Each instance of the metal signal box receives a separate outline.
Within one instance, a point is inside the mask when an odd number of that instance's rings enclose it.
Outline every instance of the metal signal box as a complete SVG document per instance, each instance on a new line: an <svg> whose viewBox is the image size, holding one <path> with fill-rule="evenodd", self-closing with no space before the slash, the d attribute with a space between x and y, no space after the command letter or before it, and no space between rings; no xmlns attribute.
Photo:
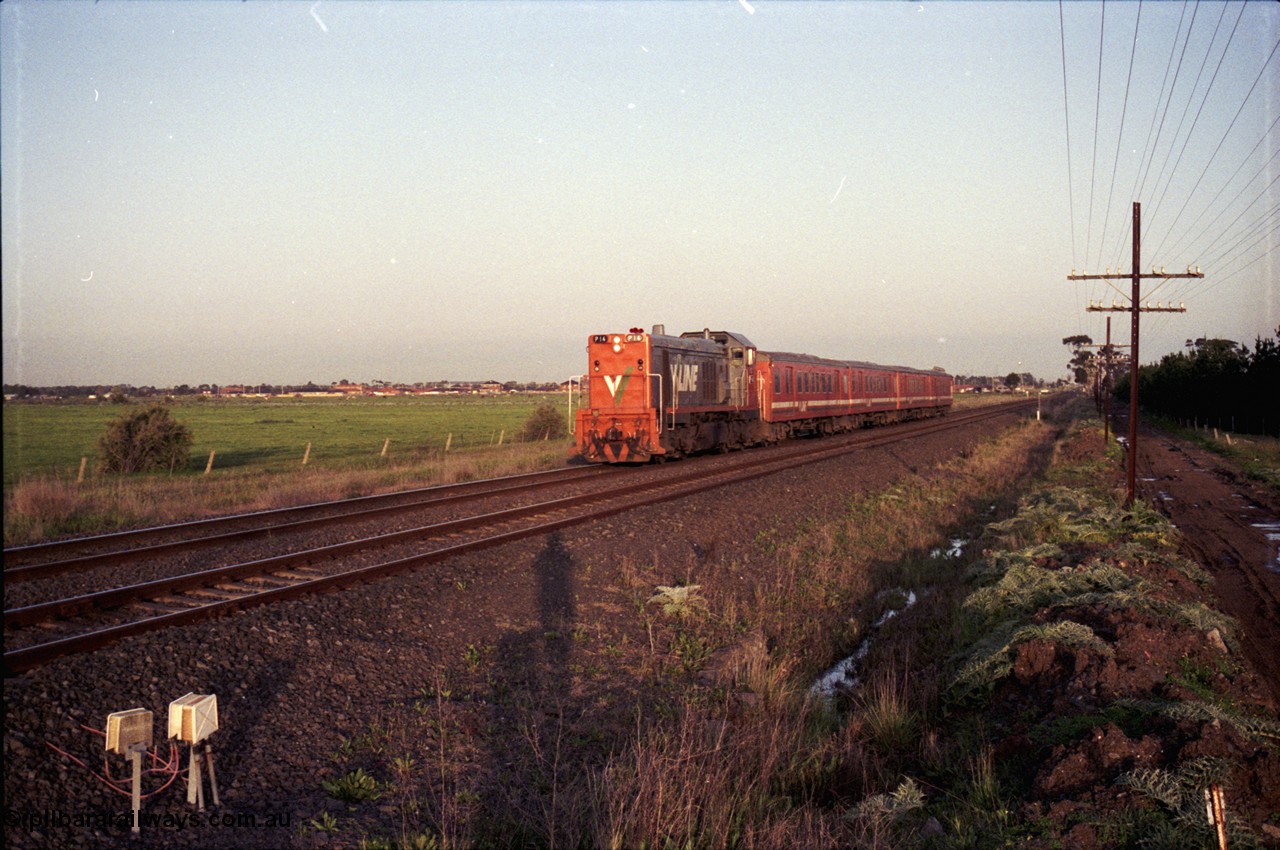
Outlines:
<svg viewBox="0 0 1280 850"><path fill-rule="evenodd" d="M106 750L120 755L128 755L131 748L140 745L143 749L151 747L153 739L153 712L143 708L137 708L113 713L107 716Z"/></svg>
<svg viewBox="0 0 1280 850"><path fill-rule="evenodd" d="M168 729L168 737L192 744L199 743L218 729L217 695L201 695L190 693L170 703Z"/></svg>

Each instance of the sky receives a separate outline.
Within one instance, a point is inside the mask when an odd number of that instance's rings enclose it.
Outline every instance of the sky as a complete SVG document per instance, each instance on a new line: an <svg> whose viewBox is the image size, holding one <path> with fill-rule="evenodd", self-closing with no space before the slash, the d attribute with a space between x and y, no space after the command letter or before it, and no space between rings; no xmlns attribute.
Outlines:
<svg viewBox="0 0 1280 850"><path fill-rule="evenodd" d="M1127 343L1129 314L1088 311L1091 302L1127 302L1130 283L1070 282L1071 272L1130 272L1132 203L1142 203L1142 270L1202 268L1204 280L1144 280L1143 300L1184 302L1186 313L1144 313L1139 360L1147 364L1205 335L1251 344L1280 328L1279 239L1280 4L1269 2L687 2L281 2L11 2L0 3L0 200L3 258L3 382L36 385L478 380L559 381L585 371L588 335L637 328L736 330L761 348L986 375L1067 376L1065 337L1081 334Z"/></svg>

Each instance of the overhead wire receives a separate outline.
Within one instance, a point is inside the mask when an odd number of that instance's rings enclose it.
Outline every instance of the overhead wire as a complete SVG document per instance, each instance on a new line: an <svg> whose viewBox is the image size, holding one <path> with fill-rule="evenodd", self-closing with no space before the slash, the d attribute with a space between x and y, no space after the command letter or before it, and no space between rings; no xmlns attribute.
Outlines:
<svg viewBox="0 0 1280 850"><path fill-rule="evenodd" d="M1117 133L1116 150L1113 160L1113 168L1102 232L1105 238L1109 224L1109 215L1111 210L1123 136L1129 98L1135 56L1142 9L1142 4L1139 0L1135 22L1124 96L1119 129ZM1098 261L1100 266L1104 249L1100 238Z"/></svg>
<svg viewBox="0 0 1280 850"><path fill-rule="evenodd" d="M1196 280L1188 292L1186 297L1197 295L1202 291L1217 285L1221 282L1218 269L1221 261L1244 240L1249 238L1252 233L1264 225L1265 220L1271 217L1280 208L1279 204L1269 211L1261 215L1244 228L1242 232L1231 245L1206 258L1200 265L1215 267L1215 272L1212 279L1208 278ZM1230 231L1244 214L1280 180L1280 175L1278 175L1244 207L1234 220L1223 229L1224 233Z"/></svg>
<svg viewBox="0 0 1280 850"><path fill-rule="evenodd" d="M1229 187L1245 166L1274 130L1280 119L1280 112L1276 117L1251 150L1243 157L1233 173L1222 184L1218 191L1205 205L1197 217L1188 225L1182 242L1175 243L1172 253L1180 253L1185 245L1193 244L1196 239L1185 239L1186 235L1213 206L1216 201ZM1228 134L1224 133L1223 137L1218 144L1196 183L1197 188L1204 177L1226 138ZM1273 153L1245 183L1246 187L1255 180L1275 157L1280 154L1280 147ZM1187 206L1194 194L1194 188L1184 203L1183 210ZM1243 193L1243 187L1231 201L1238 199ZM1218 218L1224 213L1219 212Z"/></svg>
<svg viewBox="0 0 1280 850"><path fill-rule="evenodd" d="M1212 87L1212 82L1206 91L1191 127L1185 137L1178 158L1174 160L1168 183L1164 181L1165 169L1169 167L1169 163L1181 132L1212 50L1217 38L1227 7L1225 2L1195 78L1191 85L1186 102L1177 127L1172 137L1169 150L1156 181L1156 186L1164 186L1160 191L1160 197L1155 202L1146 218L1147 222L1154 224L1158 216L1159 208L1164 197L1173 181L1187 143L1192 135L1197 121ZM1155 195L1156 190L1154 187L1151 194Z"/></svg>
<svg viewBox="0 0 1280 850"><path fill-rule="evenodd" d="M1231 121L1215 149L1214 157L1216 157L1217 152L1222 146L1231 131L1235 126L1249 100L1257 88L1258 84L1263 78L1267 68L1280 48L1280 40L1278 40L1267 58L1263 63L1254 81L1249 90L1245 95L1236 111ZM1248 156L1252 156L1253 151L1267 139L1270 133L1270 128L1269 128ZM1206 227L1201 233L1207 232L1208 228L1212 226L1223 213L1219 213ZM1199 237L1199 233L1197 236L1185 241L1189 244L1193 244ZM1275 121L1273 121L1271 127L1275 128ZM1243 189L1237 195L1243 194ZM1229 203L1227 209L1230 209ZM1207 171L1208 165L1205 166ZM1217 195L1214 196L1216 201ZM1210 161L1212 163L1212 156Z"/></svg>
<svg viewBox="0 0 1280 850"><path fill-rule="evenodd" d="M1095 113L1089 209L1087 224L1086 249L1085 253L1086 263L1091 251L1091 241L1094 194L1096 186L1098 131L1100 123L1100 111L1104 49L1105 19L1106 1L1102 0L1099 36L1097 87L1095 103Z"/></svg>
<svg viewBox="0 0 1280 850"><path fill-rule="evenodd" d="M1194 99L1194 92L1198 88L1206 65L1216 43L1228 7L1225 2L1216 24L1189 95L1164 164L1156 182L1163 187L1145 221L1153 224L1157 221L1161 205L1174 181L1180 164L1202 115L1238 27L1245 8L1244 4L1240 5L1239 13L1224 46L1209 82L1201 99L1191 125L1173 162L1168 181L1163 183L1164 175L1191 104ZM1163 235L1152 253L1153 256L1167 256L1162 253L1176 223L1177 217L1169 226L1161 229ZM1171 295L1176 295L1178 290L1191 290L1202 280L1179 278L1171 287ZM1196 186L1187 194L1188 202L1201 182L1197 180ZM1157 322L1157 326L1164 324L1168 317L1162 315ZM1160 286L1171 282L1166 279ZM1157 232L1154 226L1150 232Z"/></svg>
<svg viewBox="0 0 1280 850"><path fill-rule="evenodd" d="M1147 137L1142 146L1143 153L1135 173L1130 196L1135 199L1139 197L1144 164L1149 171L1150 160L1154 158L1153 152L1159 138L1157 130L1157 116L1161 116L1161 103L1166 101L1166 89L1169 83L1169 77L1185 17L1186 9L1191 0L1184 0L1177 29L1170 47L1169 57L1161 84L1160 92L1157 96ZM1123 254L1124 246L1130 235L1131 229L1131 221L1127 216L1115 251L1117 266ZM1152 142L1152 133L1156 132L1156 144ZM1162 116L1158 125L1163 128ZM1173 90L1169 87L1169 97Z"/></svg>
<svg viewBox="0 0 1280 850"><path fill-rule="evenodd" d="M1221 54L1210 81L1187 136L1184 140L1183 147L1175 164L1174 169L1176 173L1178 163L1180 163L1183 155L1199 121L1205 105L1212 90L1235 35L1244 12L1245 6L1242 2L1240 8L1240 13L1237 17L1234 25ZM1221 145L1221 142L1211 155L1195 184L1187 194L1186 199L1166 231L1163 240L1156 246L1156 253L1160 252L1168 239L1186 207L1198 188ZM1160 201L1164 200L1164 194L1162 193ZM1217 30L1215 30L1214 40L1216 40ZM1159 202L1156 207L1158 213ZM1224 13L1227 8L1224 4ZM1212 49L1212 40L1209 48ZM1206 56L1210 55L1208 50ZM1220 17L1219 24L1222 22Z"/></svg>
<svg viewBox="0 0 1280 850"><path fill-rule="evenodd" d="M1063 19L1063 0L1059 1L1060 36L1063 78L1064 106L1064 118L1066 137L1066 145L1068 176L1068 194L1070 215L1072 246L1072 262L1075 263L1076 257L1074 206L1073 180L1072 175L1069 112L1067 82L1065 40L1065 29Z"/></svg>

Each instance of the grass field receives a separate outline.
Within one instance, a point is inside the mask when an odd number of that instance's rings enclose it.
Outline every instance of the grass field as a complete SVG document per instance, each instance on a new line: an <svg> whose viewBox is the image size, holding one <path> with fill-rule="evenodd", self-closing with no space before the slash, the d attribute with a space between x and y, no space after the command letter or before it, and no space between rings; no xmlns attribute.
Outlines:
<svg viewBox="0 0 1280 850"><path fill-rule="evenodd" d="M511 441L536 407L550 402L568 409L564 396L521 394L494 396L433 396L406 398L312 399L283 398L175 401L166 403L174 418L190 427L194 440L187 473L202 474L211 451L215 452L214 471L281 471L300 465L310 443L309 466L342 469L383 462L382 450L388 439L387 458L398 462L425 459L449 446L454 452ZM127 404L5 404L3 408L4 488L30 476L76 477L82 457L87 457L87 475L92 475L96 464L98 440L111 420L142 408L145 402Z"/></svg>

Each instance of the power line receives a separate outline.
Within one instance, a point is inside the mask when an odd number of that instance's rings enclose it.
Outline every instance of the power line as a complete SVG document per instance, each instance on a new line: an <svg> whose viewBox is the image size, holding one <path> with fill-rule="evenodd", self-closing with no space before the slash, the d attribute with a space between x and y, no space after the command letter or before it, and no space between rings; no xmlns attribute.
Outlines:
<svg viewBox="0 0 1280 850"><path fill-rule="evenodd" d="M1184 0L1177 30L1170 48L1170 52L1159 93L1157 97L1147 137L1142 146L1143 154L1135 173L1133 187L1130 194L1135 198L1140 196L1140 180L1145 183L1145 177L1142 177L1144 163L1149 171L1150 160L1154 158L1154 150L1155 146L1152 142L1152 133L1157 129L1157 116L1161 114L1160 105L1165 99L1166 87L1169 81L1169 73L1173 66L1173 59L1176 52L1178 39L1181 35L1185 13L1189 0ZM1116 264L1119 264L1124 242L1130 236L1127 223L1116 246ZM1163 117L1158 125L1163 128ZM1155 136L1158 144L1159 132Z"/></svg>
<svg viewBox="0 0 1280 850"><path fill-rule="evenodd" d="M1184 233L1183 242L1178 243L1172 253L1181 253L1184 244L1188 245L1193 243L1199 238L1199 234L1194 238L1189 239L1185 238L1186 233L1190 232L1234 180L1251 158L1268 138L1280 120L1280 112L1270 126L1262 135L1249 152L1242 158L1240 163L1230 177L1222 184L1217 193L1208 201L1199 214L1187 227ZM1225 133L1217 147L1202 171L1196 185L1198 187L1216 156L1227 136ZM1250 185L1276 156L1280 154L1280 147L1258 169L1245 183L1244 186ZM1181 209L1185 210L1195 192L1194 186ZM1227 208L1244 193L1243 187L1227 204ZM1180 210L1178 218L1182 211ZM1219 217L1223 214L1219 213Z"/></svg>
<svg viewBox="0 0 1280 850"><path fill-rule="evenodd" d="M1113 170L1102 231L1104 239L1100 239L1099 264L1101 264L1104 251L1103 242L1109 226L1109 215L1113 198L1115 182L1120 156L1120 152L1123 135L1132 78L1132 74L1142 10L1141 0L1139 0L1135 22L1129 65L1126 78L1126 84L1119 129L1117 136L1116 152L1113 161Z"/></svg>
<svg viewBox="0 0 1280 850"><path fill-rule="evenodd" d="M1271 52L1260 68L1259 72L1249 90L1242 100L1236 112L1218 144L1216 148L1213 156L1210 161L1216 156L1218 151L1234 127L1249 100L1256 89L1258 83L1262 80L1268 66L1276 54L1277 50L1280 50L1280 41L1277 41ZM1268 137L1265 133L1259 144ZM1205 227L1212 227L1212 222ZM1213 220L1214 222L1222 213ZM1272 126L1276 126L1274 120ZM1208 165L1205 167L1207 172ZM1253 155L1251 150L1250 155ZM1254 146L1256 150L1257 145Z"/></svg>
<svg viewBox="0 0 1280 850"><path fill-rule="evenodd" d="M1085 257L1087 261L1090 252L1091 244L1092 215L1096 176L1098 130L1100 122L1100 110L1103 57L1103 38L1105 30L1105 0L1102 0L1099 43L1099 56L1097 80L1097 91L1095 103L1095 115L1093 145L1093 153L1091 169L1091 183Z"/></svg>
<svg viewBox="0 0 1280 850"><path fill-rule="evenodd" d="M1068 175L1068 191L1072 241L1072 257L1074 262L1076 257L1074 205L1072 188L1073 184L1071 160L1071 150L1069 124L1069 109L1067 93L1067 83L1065 41L1065 30L1063 20L1063 0L1059 0L1060 34L1063 76L1064 108L1064 118L1066 134L1066 144Z"/></svg>
<svg viewBox="0 0 1280 850"><path fill-rule="evenodd" d="M1150 216L1150 220L1154 220L1158 214L1160 204L1169 187L1172 183L1181 159L1182 152L1180 151L1178 158L1174 162L1172 170L1170 174L1168 183L1163 183L1163 178L1175 145L1180 134L1190 107L1193 100L1205 67L1212 50L1213 45L1216 41L1222 20L1225 16L1226 6L1224 3L1223 9L1203 58L1195 79L1191 86L1183 112L1180 117L1178 127L1171 140L1169 150L1156 181L1156 185L1165 187L1161 191L1160 199L1156 201L1155 206ZM1188 131L1187 135L1184 141L1182 150L1185 151L1186 145L1194 131L1195 121L1193 121L1193 125ZM1200 108L1197 112L1197 120L1203 107L1204 99L1208 99L1209 89L1207 89ZM1153 196L1156 191L1153 187ZM1243 4L1241 10L1243 13Z"/></svg>

